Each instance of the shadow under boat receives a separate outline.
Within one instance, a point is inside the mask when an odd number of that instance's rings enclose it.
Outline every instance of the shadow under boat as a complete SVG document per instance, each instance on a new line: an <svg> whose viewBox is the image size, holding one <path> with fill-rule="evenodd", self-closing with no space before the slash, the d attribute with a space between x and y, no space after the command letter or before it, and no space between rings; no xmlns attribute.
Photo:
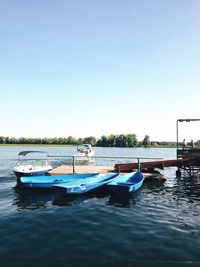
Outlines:
<svg viewBox="0 0 200 267"><path fill-rule="evenodd" d="M59 195L59 194L53 199L52 204L52 205L59 206L71 206L79 204L90 199L101 199L105 198L109 196L107 190L103 191L104 190L97 190L93 192L89 192L85 194L80 195Z"/></svg>
<svg viewBox="0 0 200 267"><path fill-rule="evenodd" d="M16 209L19 210L27 209L30 210L42 209L47 208L50 204L51 206L52 201L55 197L55 193L52 191L44 191L39 190L35 191L27 190L19 190L18 188L14 188L15 192L15 197L13 201L12 205L16 206Z"/></svg>
<svg viewBox="0 0 200 267"><path fill-rule="evenodd" d="M13 201L12 205L16 206L17 211L18 210L23 210L25 209L30 210L43 209L53 205L54 206L71 206L79 204L89 199L96 198L104 198L109 196L109 192L106 188L102 188L94 190L95 191L88 192L82 195L79 194L75 195L61 195L52 189L38 189L32 190L29 188L22 188L14 187L15 193L15 197Z"/></svg>
<svg viewBox="0 0 200 267"><path fill-rule="evenodd" d="M129 207L136 204L136 202L140 201L141 197L141 190L139 190L130 195L123 195L111 194L107 188L97 190L81 195L60 195L53 191L46 190L34 190L34 191L26 189L21 190L15 189L15 197L12 205L15 205L17 210L31 210L44 209L50 206L69 206L78 205L81 203L91 199L101 199L105 198L105 205L111 205L119 207Z"/></svg>
<svg viewBox="0 0 200 267"><path fill-rule="evenodd" d="M141 200L142 196L142 190L140 189L136 191L131 193L132 194L116 194L114 193L110 194L110 195L106 204L108 205L117 206L115 207L129 208L134 205Z"/></svg>

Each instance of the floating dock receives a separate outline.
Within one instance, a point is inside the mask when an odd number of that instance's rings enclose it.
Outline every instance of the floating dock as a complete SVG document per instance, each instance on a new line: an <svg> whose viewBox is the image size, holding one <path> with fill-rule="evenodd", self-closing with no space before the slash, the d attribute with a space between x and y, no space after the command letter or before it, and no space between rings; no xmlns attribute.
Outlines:
<svg viewBox="0 0 200 267"><path fill-rule="evenodd" d="M88 165L84 166L76 166L75 168L75 172L78 173L101 173L105 174L109 172L115 172L115 170L113 166L99 166ZM57 175L72 174L74 170L73 171L73 166L63 165L60 166L54 169L49 172L50 175ZM148 173L150 172L144 172L144 177L150 179L156 179L160 180L164 179L164 176L158 172ZM125 173L120 171L121 174Z"/></svg>
<svg viewBox="0 0 200 267"><path fill-rule="evenodd" d="M75 172L78 173L100 173L107 174L105 173L110 172L114 171L114 168L110 166L97 166L89 165L86 165L82 166L76 166L75 168ZM62 165L54 169L49 172L52 175L59 175L70 174L74 172L73 166L66 165Z"/></svg>

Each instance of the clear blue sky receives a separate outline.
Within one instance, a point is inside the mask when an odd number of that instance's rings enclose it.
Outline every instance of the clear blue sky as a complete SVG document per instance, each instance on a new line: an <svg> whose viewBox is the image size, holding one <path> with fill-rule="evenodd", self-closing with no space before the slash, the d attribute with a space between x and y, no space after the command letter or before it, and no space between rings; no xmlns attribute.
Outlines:
<svg viewBox="0 0 200 267"><path fill-rule="evenodd" d="M200 0L140 0L30 0L0 0L0 94L1 98L0 115L0 135L14 137L65 137L71 135L75 137L84 137L92 135L98 137L102 135L135 133L140 141L147 133L151 140L176 140L176 118L200 118ZM182 127L183 137L188 138L200 139L200 122L198 123L185 123Z"/></svg>

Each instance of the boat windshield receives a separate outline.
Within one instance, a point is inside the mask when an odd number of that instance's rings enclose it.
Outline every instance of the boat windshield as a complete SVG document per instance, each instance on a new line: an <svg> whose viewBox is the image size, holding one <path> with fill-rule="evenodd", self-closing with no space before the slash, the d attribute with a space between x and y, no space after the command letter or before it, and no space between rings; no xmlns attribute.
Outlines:
<svg viewBox="0 0 200 267"><path fill-rule="evenodd" d="M17 166L20 165L41 165L41 166L45 165L49 165L50 163L49 164L48 154L46 152L42 151L20 151L18 155L19 157L16 164Z"/></svg>
<svg viewBox="0 0 200 267"><path fill-rule="evenodd" d="M26 156L28 154L35 153L39 153L46 154L46 152L42 151L21 151L21 153L20 151L18 155L21 156Z"/></svg>
<svg viewBox="0 0 200 267"><path fill-rule="evenodd" d="M92 150L92 146L89 144L85 144L81 145L78 145L77 147L77 151L80 152L84 152L88 150L92 151L90 150Z"/></svg>

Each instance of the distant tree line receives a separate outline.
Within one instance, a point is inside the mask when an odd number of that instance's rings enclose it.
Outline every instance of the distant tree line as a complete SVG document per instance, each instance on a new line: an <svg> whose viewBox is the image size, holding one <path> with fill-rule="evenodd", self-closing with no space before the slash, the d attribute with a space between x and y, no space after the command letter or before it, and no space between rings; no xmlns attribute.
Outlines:
<svg viewBox="0 0 200 267"><path fill-rule="evenodd" d="M128 135L123 134L117 135L112 134L108 136L103 135L98 139L93 136L83 138L79 138L77 139L71 136L66 137L44 138L31 138L19 137L21 138L8 137L0 136L0 144L26 144L33 145L37 144L44 145L76 145L88 143L92 145L92 146L107 147L167 147L172 148L177 146L176 142L158 141L150 141L150 138L147 134L142 141L138 141L136 135L134 134L126 134ZM200 140L195 143L200 145ZM181 143L178 144L181 146Z"/></svg>

